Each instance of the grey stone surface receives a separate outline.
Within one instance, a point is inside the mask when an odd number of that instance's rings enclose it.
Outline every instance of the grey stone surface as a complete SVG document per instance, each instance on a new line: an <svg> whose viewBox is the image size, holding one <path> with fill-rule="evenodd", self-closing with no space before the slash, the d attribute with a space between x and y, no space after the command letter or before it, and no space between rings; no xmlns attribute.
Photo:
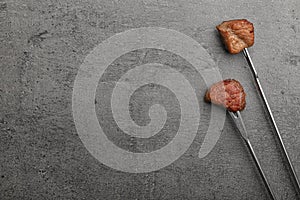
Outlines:
<svg viewBox="0 0 300 200"><path fill-rule="evenodd" d="M247 93L247 107L243 114L251 140L278 199L297 199L296 195L277 143L254 87L247 65L241 54L231 55L225 51L215 30L215 26L224 20L236 18L247 18L255 24L256 44L250 48L250 53L260 75L261 80L285 143L296 170L300 177L300 78L300 40L299 0L285 1L199 1L195 0L181 1L168 1L146 0L142 1L56 0L37 1L33 0L0 0L0 43L0 72L0 199L269 199L268 195L251 158L233 125L232 120L227 120L217 144L211 152L203 159L198 159L198 152L207 128L209 117L210 105L203 103L201 98L206 88L205 84L199 80L199 101L203 114L198 133L190 149L181 157L169 166L155 172L139 174L124 173L107 167L91 156L82 143L76 132L72 114L72 89L76 75L87 54L98 44L117 33L134 28L156 26L177 30L191 37L202 45L213 59L220 70L223 78L235 78L243 84ZM128 146L130 139L117 133L111 120L106 120L105 105L99 104L97 117L107 123L103 125L107 130L112 129L112 140L121 147L133 151L151 151L172 140L172 135L177 129L180 111L172 93L164 88L156 85L141 88L135 93L134 100L130 106L133 119L141 126L150 122L147 113L148 106L153 102L169 105L166 109L170 111L170 122L166 128L170 130L165 138L160 135L158 142L151 141L142 147L138 145ZM147 62L160 62L174 67L184 72L188 63L175 55L151 49L146 49L126 54L113 63L111 70L102 80L109 89L124 68ZM98 88L96 97L107 92L104 88Z"/></svg>

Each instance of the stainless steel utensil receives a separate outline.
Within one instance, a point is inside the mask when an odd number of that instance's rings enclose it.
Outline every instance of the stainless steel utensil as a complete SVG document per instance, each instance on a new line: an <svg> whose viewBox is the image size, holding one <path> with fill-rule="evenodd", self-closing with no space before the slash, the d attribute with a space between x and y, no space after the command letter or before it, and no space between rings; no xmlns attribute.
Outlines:
<svg viewBox="0 0 300 200"><path fill-rule="evenodd" d="M295 186L298 190L298 194L300 194L300 185L299 180L296 173L292 163L286 149L284 144L280 133L278 127L276 123L269 104L267 100L266 96L261 85L258 74L254 66L251 58L247 48L246 47L243 51L243 53L246 59L249 66L254 77L255 83L257 87L257 89L263 101L266 108L268 114L271 120L273 126L275 130L277 138L278 138L280 146L287 161L289 170L291 171L291 176L292 174L295 184Z"/></svg>
<svg viewBox="0 0 300 200"><path fill-rule="evenodd" d="M274 193L264 173L257 157L252 146L248 136L248 132L247 131L243 120L240 112L238 111L234 113L229 111L229 113L235 123L235 124L239 131L247 146L250 151L251 155L254 160L256 165L263 180L269 193L273 200L276 200L275 194Z"/></svg>

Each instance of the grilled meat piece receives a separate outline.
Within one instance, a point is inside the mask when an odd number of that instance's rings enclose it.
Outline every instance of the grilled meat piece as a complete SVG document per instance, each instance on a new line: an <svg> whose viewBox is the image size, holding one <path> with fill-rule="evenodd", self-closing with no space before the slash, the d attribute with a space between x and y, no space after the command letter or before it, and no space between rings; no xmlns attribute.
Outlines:
<svg viewBox="0 0 300 200"><path fill-rule="evenodd" d="M254 27L252 23L245 19L239 19L235 20L225 21L216 27L220 34L222 38L223 43L224 43L228 51L232 54L236 54L243 50L244 48L248 48L254 44Z"/></svg>
<svg viewBox="0 0 300 200"><path fill-rule="evenodd" d="M221 81L214 84L207 90L205 97L205 101L222 106L223 107L230 111L235 112L240 111L244 109L246 105L246 95L242 86L239 82L233 79L227 79L222 81Z"/></svg>

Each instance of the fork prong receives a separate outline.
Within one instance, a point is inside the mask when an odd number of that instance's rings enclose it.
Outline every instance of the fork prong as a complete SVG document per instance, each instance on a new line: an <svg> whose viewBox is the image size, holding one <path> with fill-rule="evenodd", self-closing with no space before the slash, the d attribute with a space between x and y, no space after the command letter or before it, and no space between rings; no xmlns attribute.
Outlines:
<svg viewBox="0 0 300 200"><path fill-rule="evenodd" d="M248 133L246 128L242 117L240 111L234 112L230 112L229 110L229 113L231 117L235 123L235 124L237 127L241 135L245 140L249 139L248 137Z"/></svg>

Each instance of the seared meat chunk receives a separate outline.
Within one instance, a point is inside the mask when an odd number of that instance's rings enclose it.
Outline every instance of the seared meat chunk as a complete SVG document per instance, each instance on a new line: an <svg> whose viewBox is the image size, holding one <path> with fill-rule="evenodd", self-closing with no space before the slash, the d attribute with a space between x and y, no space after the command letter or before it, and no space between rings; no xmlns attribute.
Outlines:
<svg viewBox="0 0 300 200"><path fill-rule="evenodd" d="M237 80L231 79L227 79L222 81L221 81L214 84L207 90L205 97L205 101L210 102L214 104L219 105L225 108L230 111L235 112L240 111L244 109L246 105L246 95L242 86Z"/></svg>
<svg viewBox="0 0 300 200"><path fill-rule="evenodd" d="M225 44L226 48L230 53L235 54L239 53L241 51L245 48L247 48L253 45L254 43L254 27L252 23L245 19L239 19L235 20L225 21L216 27L220 34L222 38L223 43Z"/></svg>

